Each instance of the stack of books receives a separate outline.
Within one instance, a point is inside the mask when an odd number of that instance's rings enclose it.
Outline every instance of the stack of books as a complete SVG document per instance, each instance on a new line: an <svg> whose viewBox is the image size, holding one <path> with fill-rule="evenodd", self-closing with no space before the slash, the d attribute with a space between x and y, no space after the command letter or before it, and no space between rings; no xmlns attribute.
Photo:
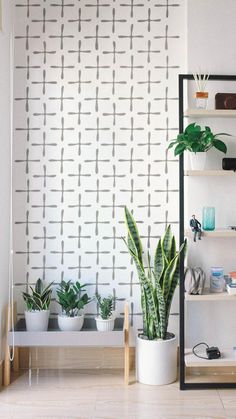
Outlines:
<svg viewBox="0 0 236 419"><path fill-rule="evenodd" d="M226 288L228 293L231 295L236 295L236 284L230 283L232 284L227 284Z"/></svg>
<svg viewBox="0 0 236 419"><path fill-rule="evenodd" d="M228 293L231 295L236 295L236 272L230 272L229 274L231 278L231 283L227 284L226 288Z"/></svg>

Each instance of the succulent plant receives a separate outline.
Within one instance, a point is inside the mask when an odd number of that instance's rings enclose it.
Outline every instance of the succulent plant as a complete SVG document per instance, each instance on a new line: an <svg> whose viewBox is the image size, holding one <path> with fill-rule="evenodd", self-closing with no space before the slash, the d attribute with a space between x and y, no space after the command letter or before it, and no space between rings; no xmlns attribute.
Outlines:
<svg viewBox="0 0 236 419"><path fill-rule="evenodd" d="M83 293L86 287L86 284L82 285L78 282L73 283L71 280L67 281L62 280L57 291L58 300L57 301L61 307L64 314L69 317L73 317L78 316L79 310L83 309L85 305L89 303L92 300L88 297L87 293Z"/></svg>
<svg viewBox="0 0 236 419"><path fill-rule="evenodd" d="M34 290L32 286L29 287L31 291L31 294L26 292L22 293L24 301L25 301L26 305L28 311L35 311L48 310L51 300L52 288L51 288L53 283L48 284L50 285L44 286L43 280L39 279L38 279L35 285L35 289Z"/></svg>

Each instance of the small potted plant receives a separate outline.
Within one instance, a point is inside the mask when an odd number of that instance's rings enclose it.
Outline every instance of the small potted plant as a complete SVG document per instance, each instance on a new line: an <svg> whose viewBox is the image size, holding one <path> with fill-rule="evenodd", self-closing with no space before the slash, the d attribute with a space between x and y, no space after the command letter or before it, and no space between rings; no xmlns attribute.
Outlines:
<svg viewBox="0 0 236 419"><path fill-rule="evenodd" d="M115 299L113 296L104 297L102 298L99 294L95 294L95 298L97 302L99 310L99 316L95 318L96 322L97 330L100 331L112 331L114 328L115 317L113 311L113 307Z"/></svg>
<svg viewBox="0 0 236 419"><path fill-rule="evenodd" d="M213 134L210 127L204 127L203 129L195 123L191 123L191 124L187 126L184 132L179 134L176 139L171 142L168 148L169 149L175 146L174 153L175 156L183 154L186 150L190 152L190 158L192 169L197 170L202 170L205 168L206 160L206 154L210 149L214 148L219 151L225 153L227 152L227 147L224 142L217 138L222 135L228 136L230 134L224 133Z"/></svg>
<svg viewBox="0 0 236 419"><path fill-rule="evenodd" d="M56 292L58 298L57 303L61 306L62 310L62 315L58 315L58 323L60 330L65 331L78 331L82 328L84 320L84 315L79 312L84 308L84 306L92 300L88 296L84 291L86 284L82 285L78 282L74 283L71 280L67 281L62 280Z"/></svg>
<svg viewBox="0 0 236 419"><path fill-rule="evenodd" d="M48 328L49 316L50 312L49 307L51 300L52 288L52 283L46 286L45 287L42 280L38 279L35 285L35 290L31 285L30 287L31 293L24 292L22 293L26 306L25 314L26 326L27 331L46 331Z"/></svg>

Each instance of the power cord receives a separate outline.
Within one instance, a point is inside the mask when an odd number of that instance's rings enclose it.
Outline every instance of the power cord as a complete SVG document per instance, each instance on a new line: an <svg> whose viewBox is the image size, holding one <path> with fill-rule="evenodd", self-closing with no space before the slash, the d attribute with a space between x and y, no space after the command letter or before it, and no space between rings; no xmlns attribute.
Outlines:
<svg viewBox="0 0 236 419"><path fill-rule="evenodd" d="M195 351L196 348L202 345L205 345L208 349L209 347L209 345L208 344L204 342L201 342L197 344L192 348L192 353L197 357L199 358L208 360L209 359L208 357L204 357L200 355L198 355Z"/></svg>
<svg viewBox="0 0 236 419"><path fill-rule="evenodd" d="M193 347L192 351L195 356L202 359L208 360L217 359L221 357L221 353L218 347L214 346L210 347L209 346L208 344L204 342L200 342ZM203 344L206 348L206 357L200 355L196 353L195 349Z"/></svg>

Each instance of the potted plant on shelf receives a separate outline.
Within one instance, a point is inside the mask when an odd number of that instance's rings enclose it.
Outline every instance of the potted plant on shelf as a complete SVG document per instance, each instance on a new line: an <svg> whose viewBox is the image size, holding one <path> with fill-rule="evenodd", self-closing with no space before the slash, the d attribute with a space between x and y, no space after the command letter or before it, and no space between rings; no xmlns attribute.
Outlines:
<svg viewBox="0 0 236 419"><path fill-rule="evenodd" d="M26 326L27 331L46 331L48 328L49 315L50 313L49 306L51 301L52 287L51 289L53 283L48 284L50 285L44 286L42 279L38 279L35 285L35 290L31 285L30 287L31 293L24 292L22 293L26 306L25 314Z"/></svg>
<svg viewBox="0 0 236 419"><path fill-rule="evenodd" d="M206 160L206 154L210 149L214 148L219 151L225 153L227 152L227 147L224 142L217 138L222 135L228 136L230 134L224 133L213 134L210 127L205 126L203 130L197 123L192 123L187 126L184 132L179 134L176 139L171 142L168 148L169 149L175 146L174 154L175 156L183 154L186 150L190 152L190 158L191 166L193 170L202 170L205 168Z"/></svg>
<svg viewBox="0 0 236 419"><path fill-rule="evenodd" d="M58 315L58 323L60 330L65 331L78 331L82 328L84 320L84 315L79 313L81 309L82 310L86 304L88 304L91 300L88 296L84 291L87 284L81 285L78 281L74 284L71 280L67 281L62 280L59 287L56 291L58 299L57 302L61 306L62 310L62 315Z"/></svg>
<svg viewBox="0 0 236 419"><path fill-rule="evenodd" d="M96 322L97 330L100 331L112 331L114 328L115 317L113 311L113 306L115 299L113 296L103 297L103 298L98 294L96 294L95 297L98 304L99 312L99 316L95 318Z"/></svg>
<svg viewBox="0 0 236 419"><path fill-rule="evenodd" d="M127 241L124 240L136 266L141 289L141 303L143 318L143 331L137 337L137 373L138 381L145 384L156 385L161 385L168 384L176 380L177 372L177 341L176 336L172 333L168 332L168 324L172 299L179 280L179 266L180 254L186 250L186 242L183 243L177 252L175 238L172 234L170 225L168 226L162 239L159 240L156 249L152 269L149 252L147 259L147 270L143 258L143 253L142 246L137 226L133 217L127 208L125 208L125 221L128 233Z"/></svg>

